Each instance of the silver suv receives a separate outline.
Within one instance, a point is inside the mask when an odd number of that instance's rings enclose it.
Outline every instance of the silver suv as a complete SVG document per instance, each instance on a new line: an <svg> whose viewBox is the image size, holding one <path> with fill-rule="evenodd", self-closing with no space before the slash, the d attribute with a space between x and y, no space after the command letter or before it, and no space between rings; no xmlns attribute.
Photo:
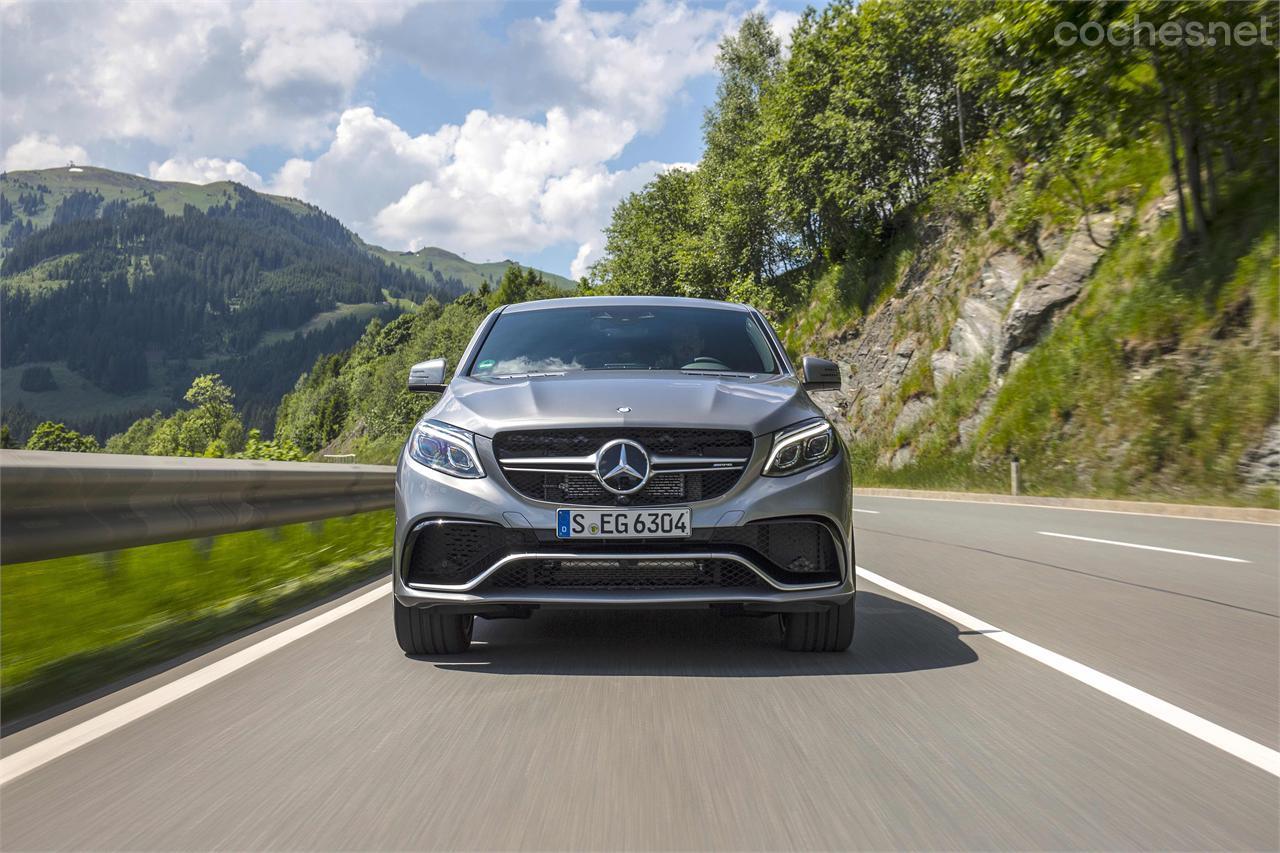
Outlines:
<svg viewBox="0 0 1280 853"><path fill-rule="evenodd" d="M477 330L448 384L442 358L414 365L408 389L443 394L414 428L400 457L395 487L394 625L399 643L408 654L453 654L469 648L475 618L522 618L541 608L709 608L731 613L778 613L787 649L842 652L852 642L854 585L850 481L844 445L807 393L839 388L839 370L829 361L805 357L802 377L796 377L772 328L750 307L697 299L641 297L584 297L506 305L490 314Z"/></svg>

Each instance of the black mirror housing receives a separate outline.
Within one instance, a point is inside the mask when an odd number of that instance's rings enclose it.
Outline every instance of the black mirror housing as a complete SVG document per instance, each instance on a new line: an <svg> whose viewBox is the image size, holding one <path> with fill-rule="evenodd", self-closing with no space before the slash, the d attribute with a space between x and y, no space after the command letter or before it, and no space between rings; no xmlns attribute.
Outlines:
<svg viewBox="0 0 1280 853"><path fill-rule="evenodd" d="M437 358L415 364L410 369L408 380L408 390L417 393L441 393L446 389L445 374L446 363L444 358Z"/></svg>
<svg viewBox="0 0 1280 853"><path fill-rule="evenodd" d="M824 391L839 390L842 382L839 367L832 361L811 356L805 356L802 361L802 384L806 391Z"/></svg>

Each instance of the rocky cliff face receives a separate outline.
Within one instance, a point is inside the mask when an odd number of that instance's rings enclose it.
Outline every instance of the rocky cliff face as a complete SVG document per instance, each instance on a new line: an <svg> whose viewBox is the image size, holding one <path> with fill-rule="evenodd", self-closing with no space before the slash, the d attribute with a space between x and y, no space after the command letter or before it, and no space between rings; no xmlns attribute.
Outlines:
<svg viewBox="0 0 1280 853"><path fill-rule="evenodd" d="M1011 385L1031 356L1066 318L1080 316L1103 258L1123 234L1128 244L1158 245L1155 235L1176 209L1173 196L1166 196L1135 210L1122 204L1039 238L1040 258L1010 248L1007 243L970 234L967 241L944 229L916 252L914 262L889 295L872 313L810 345L841 367L843 389L814 396L866 463L881 471L897 472L919 461L924 447L935 463L940 452L996 469L1006 452L1022 447L1023 433L994 443L992 414L998 401L1008 411L1002 388L1021 396L1033 391L1044 368ZM1112 339L1102 344L1118 352L1110 377L1116 383L1117 404L1095 405L1088 425L1074 423L1069 391L1049 403L1035 426L1064 443L1051 453L1051 464L1077 472L1064 475L1065 481L1095 485L1107 478L1109 466L1135 465L1131 451L1173 459L1188 433L1151 436L1136 398L1167 399L1162 411L1200 405L1191 401L1207 387L1228 383L1223 365L1242 358L1258 364L1274 335L1247 296L1215 321L1223 330L1203 333L1195 340ZM1249 432L1215 438L1239 449L1227 451L1238 487L1247 491L1280 484L1280 423L1275 423L1274 404L1265 436L1254 418ZM1136 284L1112 274L1104 299L1092 303L1090 318ZM1107 488L1123 490L1124 474L1114 474ZM1170 298L1177 298L1172 282L1160 280ZM1084 459L1081 443L1100 448ZM1163 441L1168 450L1152 450Z"/></svg>
<svg viewBox="0 0 1280 853"><path fill-rule="evenodd" d="M859 441L880 430L900 435L928 415L936 400L935 394L951 381L980 363L990 363L990 384L993 390L1052 326L1054 318L1076 300L1113 237L1122 214L1110 213L1079 222L1071 234L1050 243L1059 252L1056 261L1041 275L1029 275L1030 261L1015 252L997 250L984 259L976 276L962 277L957 249L945 264L935 261L930 272L896 294L860 324L830 339L828 356L841 367L845 385L840 392L820 395L819 404L831 415L846 438ZM956 442L966 444L981 421L992 398L989 390L969 417L961 422ZM897 469L913 458L908 445L887 450L880 462ZM945 239L925 251L946 251ZM906 388L913 378L918 388Z"/></svg>

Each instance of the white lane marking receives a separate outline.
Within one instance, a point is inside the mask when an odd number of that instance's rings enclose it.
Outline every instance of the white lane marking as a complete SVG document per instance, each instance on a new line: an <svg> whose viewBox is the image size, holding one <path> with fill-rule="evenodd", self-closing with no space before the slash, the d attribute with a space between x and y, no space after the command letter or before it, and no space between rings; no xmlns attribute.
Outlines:
<svg viewBox="0 0 1280 853"><path fill-rule="evenodd" d="M859 513L880 514L880 511L865 509L858 508L854 508L852 512Z"/></svg>
<svg viewBox="0 0 1280 853"><path fill-rule="evenodd" d="M1241 519L1215 518L1204 516L1181 515L1172 513L1148 512L1087 507L1082 507L1027 503L1008 501L966 499L959 498L894 495L873 495L867 494L860 497L865 500L903 500L964 503L984 505L1021 507L1059 510L1104 513L1184 520L1271 526L1279 526L1280 522L1261 521Z"/></svg>
<svg viewBox="0 0 1280 853"><path fill-rule="evenodd" d="M1197 557L1215 560L1238 563L1250 563L1251 561L1238 558L1184 550L1098 538L1044 531L1036 531L1041 535L1104 544Z"/></svg>
<svg viewBox="0 0 1280 853"><path fill-rule="evenodd" d="M379 583L379 587L171 682L12 754L0 757L0 785L7 783L63 755L102 737L146 715L178 700L376 601L385 599L390 590L389 585Z"/></svg>
<svg viewBox="0 0 1280 853"><path fill-rule="evenodd" d="M858 566L856 570L857 576L913 602L981 635L1048 666L1076 680L1280 778L1280 752L1265 746L1083 664L998 628L967 613Z"/></svg>

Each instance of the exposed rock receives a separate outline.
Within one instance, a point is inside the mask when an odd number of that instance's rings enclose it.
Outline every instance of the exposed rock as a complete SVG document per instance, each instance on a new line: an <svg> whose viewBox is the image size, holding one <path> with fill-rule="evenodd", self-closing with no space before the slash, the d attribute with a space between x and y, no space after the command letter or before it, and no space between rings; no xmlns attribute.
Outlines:
<svg viewBox="0 0 1280 853"><path fill-rule="evenodd" d="M893 425L894 434L899 434L908 430L926 414L930 411L934 402L933 397L913 397L904 404Z"/></svg>
<svg viewBox="0 0 1280 853"><path fill-rule="evenodd" d="M1110 243L1116 229L1117 215L1110 213L1091 217L1088 229L1081 223L1070 239L1058 260L1044 276L1023 286L1004 321L993 359L993 376L1007 372L1016 351L1032 346L1060 309L1077 298L1090 274Z"/></svg>
<svg viewBox="0 0 1280 853"><path fill-rule="evenodd" d="M888 402L892 401L904 378L913 367L925 342L919 334L911 334L896 342L894 320L900 314L905 300L893 299L862 326L860 336L843 335L833 341L827 355L841 367L843 383L842 389L837 393L815 395L815 401L830 414L841 414L835 422L843 435L851 438L858 425L876 417Z"/></svg>
<svg viewBox="0 0 1280 853"><path fill-rule="evenodd" d="M957 426L960 438L960 444L962 448L968 448L972 443L980 426L990 413L994 406L995 396L989 391L983 397L974 413L958 422Z"/></svg>
<svg viewBox="0 0 1280 853"><path fill-rule="evenodd" d="M1239 477L1249 486L1255 488L1266 486L1280 485L1280 420L1268 427L1261 442L1244 453L1238 466Z"/></svg>
<svg viewBox="0 0 1280 853"><path fill-rule="evenodd" d="M898 449L892 456L888 465L894 470L898 470L904 467L912 461L914 457L914 451L909 444Z"/></svg>
<svg viewBox="0 0 1280 853"><path fill-rule="evenodd" d="M1145 236L1153 234L1163 220L1173 215L1178 205L1178 198L1176 192L1170 191L1148 207L1143 213L1138 228L1139 233Z"/></svg>
<svg viewBox="0 0 1280 853"><path fill-rule="evenodd" d="M947 347L934 353L931 358L935 385L940 388L979 359L991 354L998 339L1003 315L1013 297L1024 269L1022 258L1008 251L990 257L983 266L977 286L961 303L959 316L951 330Z"/></svg>

